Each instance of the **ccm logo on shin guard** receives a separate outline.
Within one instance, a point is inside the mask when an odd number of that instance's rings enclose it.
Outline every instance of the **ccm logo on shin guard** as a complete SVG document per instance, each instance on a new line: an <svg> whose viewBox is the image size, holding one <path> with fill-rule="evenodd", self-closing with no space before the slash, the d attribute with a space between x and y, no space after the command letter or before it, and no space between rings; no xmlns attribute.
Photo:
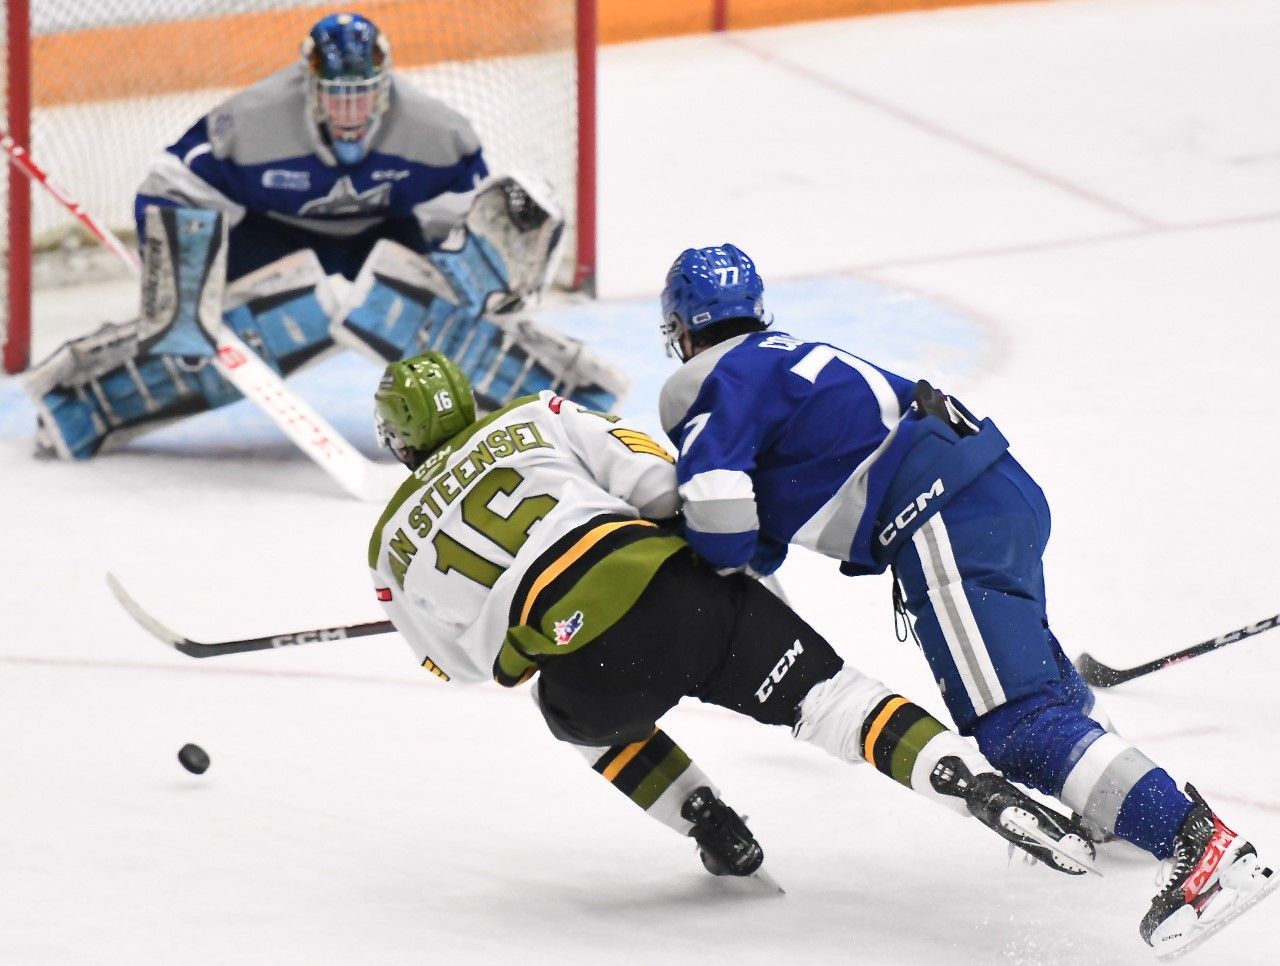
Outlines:
<svg viewBox="0 0 1280 966"><path fill-rule="evenodd" d="M792 647L788 649L766 678L755 692L757 698L760 703L766 702L773 692L774 686L780 683L804 650L802 643L797 639Z"/></svg>
<svg viewBox="0 0 1280 966"><path fill-rule="evenodd" d="M892 522L881 531L878 538L881 546L888 546L895 538L900 530L905 527L921 513L925 510L931 499L941 496L946 491L942 480L938 478L933 483L929 489L918 496L893 518Z"/></svg>

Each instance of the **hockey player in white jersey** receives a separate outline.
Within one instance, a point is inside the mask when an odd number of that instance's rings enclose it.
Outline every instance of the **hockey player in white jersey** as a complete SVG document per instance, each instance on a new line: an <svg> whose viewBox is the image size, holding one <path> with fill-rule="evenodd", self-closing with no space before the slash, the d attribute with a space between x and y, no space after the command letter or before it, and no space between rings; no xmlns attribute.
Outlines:
<svg viewBox="0 0 1280 966"><path fill-rule="evenodd" d="M990 419L980 420L925 382L906 379L841 348L770 330L762 281L752 260L733 244L682 251L670 268L662 296L663 336L682 364L663 387L660 404L663 427L680 448L678 474L686 524L683 533L699 556L717 566L773 573L793 542L838 560L846 576L894 572L894 608L912 615L917 639L959 732L976 739L982 751L1006 776L1059 799L1101 833L1118 836L1163 860L1167 880L1139 924L1140 936L1161 955L1181 954L1263 897L1277 882L1251 843L1226 825L1190 784L1184 793L1166 771L1099 721L1091 691L1067 658L1048 623L1042 556L1050 531L1049 506L1042 491L1009 452L1009 443Z"/></svg>
<svg viewBox="0 0 1280 966"><path fill-rule="evenodd" d="M658 442L616 417L595 412L547 391L521 398L479 421L466 377L444 355L429 353L388 367L375 397L379 438L413 471L377 521L367 553L377 597L424 667L446 681L518 686L533 678L536 701L554 737L576 745L594 769L656 819L697 841L705 866L715 874L753 875L761 868L764 853L741 818L722 801L710 780L656 724L684 695L725 707L766 724L780 725L846 761L867 761L896 781L978 820L1059 872L1085 873L1094 850L1072 820L1036 804L999 776L976 750L918 706L844 663L827 642L757 581L742 573L721 577L697 559L670 523L678 502L673 458Z"/></svg>
<svg viewBox="0 0 1280 966"><path fill-rule="evenodd" d="M534 323L522 314L554 276L565 223L547 186L530 176L490 176L478 137L465 118L393 74L390 42L370 20L356 13L321 18L304 40L300 60L226 100L158 155L136 195L137 228L144 247L146 286L175 293L178 316L202 301L221 305L225 323L282 375L313 362L338 345L354 348L382 363L433 349L449 353L471 375L486 408L545 387L607 410L625 388L625 378L578 343ZM211 346L197 338L148 344L147 336L162 320L145 319L104 328L71 342L29 373L25 383L40 412L42 446L66 458L87 458L166 421L239 398L208 363ZM214 255L197 222L213 212L228 226L224 275L207 271Z"/></svg>

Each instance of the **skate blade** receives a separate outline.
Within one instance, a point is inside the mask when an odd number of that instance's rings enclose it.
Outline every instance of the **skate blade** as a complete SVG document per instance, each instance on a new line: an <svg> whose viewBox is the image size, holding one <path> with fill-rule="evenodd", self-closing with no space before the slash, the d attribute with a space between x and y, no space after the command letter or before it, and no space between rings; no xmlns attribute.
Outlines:
<svg viewBox="0 0 1280 966"><path fill-rule="evenodd" d="M1181 958L1202 944L1225 926L1241 916L1264 898L1280 887L1280 879L1269 868L1262 871L1268 880L1258 891L1243 899L1238 900L1199 928L1188 942L1168 952L1157 953L1156 958L1161 962L1170 962Z"/></svg>
<svg viewBox="0 0 1280 966"><path fill-rule="evenodd" d="M1088 842L1073 833L1056 840L1042 829L1038 821L1030 813L1015 807L1006 810L999 821L1004 828L1021 836L1049 851L1055 858L1054 869L1070 874L1093 873L1103 878L1103 874L1096 865Z"/></svg>
<svg viewBox="0 0 1280 966"><path fill-rule="evenodd" d="M768 891L786 895L785 891L771 873L766 870L763 867L754 873L749 878L756 880L762 887Z"/></svg>
<svg viewBox="0 0 1280 966"><path fill-rule="evenodd" d="M762 868L747 876L735 876L729 875L715 876L716 888L729 891L737 895L767 897L787 894L770 872Z"/></svg>

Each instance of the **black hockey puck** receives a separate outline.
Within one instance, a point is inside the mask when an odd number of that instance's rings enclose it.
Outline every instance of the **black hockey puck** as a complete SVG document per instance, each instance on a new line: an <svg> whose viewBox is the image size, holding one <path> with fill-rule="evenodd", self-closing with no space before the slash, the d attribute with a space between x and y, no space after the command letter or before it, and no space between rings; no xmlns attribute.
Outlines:
<svg viewBox="0 0 1280 966"><path fill-rule="evenodd" d="M195 774L202 774L207 770L210 764L210 759L208 755L200 746L191 743L185 745L178 751L178 759L185 769Z"/></svg>

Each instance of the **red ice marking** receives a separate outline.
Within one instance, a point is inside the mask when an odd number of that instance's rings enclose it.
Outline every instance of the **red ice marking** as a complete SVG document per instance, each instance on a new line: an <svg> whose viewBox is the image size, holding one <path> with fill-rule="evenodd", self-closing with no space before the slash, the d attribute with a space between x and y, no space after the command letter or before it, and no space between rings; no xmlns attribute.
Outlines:
<svg viewBox="0 0 1280 966"><path fill-rule="evenodd" d="M1149 230L1167 227L1162 223L1144 213L1014 157L882 99L859 90L832 77L759 48L732 36L725 36L726 42L780 69L805 78L818 85L880 112L935 137L959 146L989 160L1071 195Z"/></svg>

